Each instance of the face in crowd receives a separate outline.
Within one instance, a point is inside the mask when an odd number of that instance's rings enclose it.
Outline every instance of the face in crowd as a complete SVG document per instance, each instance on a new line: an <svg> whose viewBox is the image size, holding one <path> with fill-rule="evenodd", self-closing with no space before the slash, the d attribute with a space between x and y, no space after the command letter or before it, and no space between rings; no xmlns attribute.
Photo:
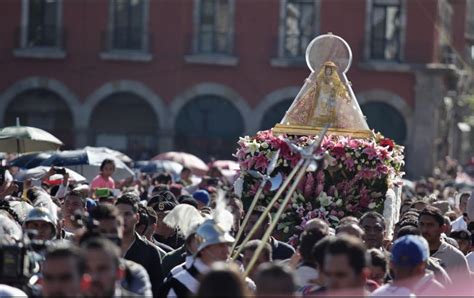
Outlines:
<svg viewBox="0 0 474 298"><path fill-rule="evenodd" d="M360 220L360 225L366 234L363 237L365 243L368 248L380 248L383 246L383 242L385 234L385 225L382 219L377 217L368 216Z"/></svg>

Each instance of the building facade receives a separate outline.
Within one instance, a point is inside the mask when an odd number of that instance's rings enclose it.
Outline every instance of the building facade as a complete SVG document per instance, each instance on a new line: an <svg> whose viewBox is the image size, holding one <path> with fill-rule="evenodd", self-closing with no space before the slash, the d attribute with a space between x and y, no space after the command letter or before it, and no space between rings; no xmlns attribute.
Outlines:
<svg viewBox="0 0 474 298"><path fill-rule="evenodd" d="M456 131L456 120L451 107L465 91L472 59L474 4L470 0L178 0L4 0L0 4L2 15L0 19L0 126L13 125L18 116L22 124L44 128L56 135L70 148L88 145L104 145L125 151L139 160L167 150L184 150L206 158L228 159L235 150L237 137L273 127L279 121L309 74L304 58L306 46L316 35L331 32L342 37L351 45L354 60L347 75L370 126L406 146L408 171L414 177L429 174L438 158L450 153L446 143Z"/></svg>

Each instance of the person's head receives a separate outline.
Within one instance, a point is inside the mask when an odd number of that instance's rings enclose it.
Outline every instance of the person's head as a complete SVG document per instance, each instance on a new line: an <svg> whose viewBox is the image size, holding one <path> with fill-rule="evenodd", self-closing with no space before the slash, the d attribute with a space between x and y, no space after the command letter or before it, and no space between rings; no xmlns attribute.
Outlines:
<svg viewBox="0 0 474 298"><path fill-rule="evenodd" d="M112 176L115 171L116 167L115 162L111 159L104 159L101 164L100 169L101 176L108 177Z"/></svg>
<svg viewBox="0 0 474 298"><path fill-rule="evenodd" d="M451 224L452 224L450 219L449 217L445 215L444 218L445 229L445 233L447 234L451 233L452 228Z"/></svg>
<svg viewBox="0 0 474 298"><path fill-rule="evenodd" d="M290 297L294 297L296 288L296 284L295 279L290 269L284 266L278 264L272 263L265 263L260 266L257 271L255 277L255 282L257 289L256 296L264 297L275 296Z"/></svg>
<svg viewBox="0 0 474 298"><path fill-rule="evenodd" d="M326 284L329 290L338 290L364 287L369 274L368 263L368 257L365 246L360 239L351 236L343 235L332 238L327 245L325 252L324 268L323 271L325 276Z"/></svg>
<svg viewBox="0 0 474 298"><path fill-rule="evenodd" d="M266 208L261 206L257 206L250 216L247 224L244 231L244 234L247 235L256 224L258 220L262 214L261 210ZM252 236L251 239L261 239L271 223L271 215L267 214L262 224L258 226L258 228Z"/></svg>
<svg viewBox="0 0 474 298"><path fill-rule="evenodd" d="M245 297L250 296L247 285L241 275L238 266L233 263L227 263L219 262L214 264L213 264L209 272L201 280L197 294L197 297Z"/></svg>
<svg viewBox="0 0 474 298"><path fill-rule="evenodd" d="M302 258L305 263L314 264L315 262L313 257L312 250L315 244L328 235L329 232L325 229L321 230L317 228L313 228L302 232L300 236L300 240L298 249Z"/></svg>
<svg viewBox="0 0 474 298"><path fill-rule="evenodd" d="M180 173L180 178L183 180L189 180L191 176L191 169L187 167L183 167Z"/></svg>
<svg viewBox="0 0 474 298"><path fill-rule="evenodd" d="M471 234L469 231L465 230L456 230L458 231L451 232L448 236L454 239L455 239L459 246L459 251L460 249L463 254L467 255L471 250L472 243L471 242Z"/></svg>
<svg viewBox="0 0 474 298"><path fill-rule="evenodd" d="M139 209L140 216L140 220L136 226L136 229L139 234L142 235L148 239L152 239L151 238L155 231L157 226L156 221L157 223L157 215L155 211L150 207L146 207L140 206Z"/></svg>
<svg viewBox="0 0 474 298"><path fill-rule="evenodd" d="M98 231L101 235L119 245L123 237L124 223L123 217L117 207L109 204L105 204L103 205L99 205L93 208L90 213L90 217L98 223Z"/></svg>
<svg viewBox="0 0 474 298"><path fill-rule="evenodd" d="M234 217L234 221L233 232L235 233L240 229L240 225L241 221L244 217L244 210L242 201L234 195L230 195L232 196L227 197L227 202L231 212L232 213Z"/></svg>
<svg viewBox="0 0 474 298"><path fill-rule="evenodd" d="M138 198L131 194L125 194L118 199L116 203L116 207L117 207L124 220L124 234L131 235L129 234L134 233L136 224L139 222L138 203Z"/></svg>
<svg viewBox="0 0 474 298"><path fill-rule="evenodd" d="M426 267L429 256L429 249L428 244L423 237L415 235L407 235L397 239L394 243L391 250L391 257L390 266L393 272L393 276L395 280L401 280L418 276L424 276Z"/></svg>
<svg viewBox="0 0 474 298"><path fill-rule="evenodd" d="M315 244L313 247L312 252L313 257L316 267L319 272L323 272L324 266L325 254L326 248L328 244L334 236L326 236ZM320 277L323 277L323 274L320 274Z"/></svg>
<svg viewBox="0 0 474 298"><path fill-rule="evenodd" d="M172 176L168 173L164 172L166 173L161 173L156 176L153 181L154 181L155 185L171 185L173 181L173 180Z"/></svg>
<svg viewBox="0 0 474 298"><path fill-rule="evenodd" d="M196 201L198 204L198 210L200 210L205 207L209 207L211 200L209 193L205 190L197 190L197 191L193 193L193 197Z"/></svg>
<svg viewBox="0 0 474 298"><path fill-rule="evenodd" d="M195 236L198 243L198 245L196 253L198 258L200 258L203 263L209 265L219 261L227 261L230 256L231 245L235 240L229 233L222 228L220 224L216 223L213 219L207 219L197 228Z"/></svg>
<svg viewBox="0 0 474 298"><path fill-rule="evenodd" d="M365 232L364 231L358 224L352 223L345 223L347 224L339 225L336 229L336 235L345 234L353 236L362 240L363 240L365 236Z"/></svg>
<svg viewBox="0 0 474 298"><path fill-rule="evenodd" d="M422 210L419 216L419 228L423 237L427 240L430 246L437 245L440 241L441 235L445 230L444 218L439 209L431 206L427 206L426 208Z"/></svg>
<svg viewBox="0 0 474 298"><path fill-rule="evenodd" d="M71 245L55 246L48 250L45 257L45 260L42 265L42 276L43 278L42 297L49 297L80 296L82 290L81 285L85 268L85 256L79 248Z"/></svg>
<svg viewBox="0 0 474 298"><path fill-rule="evenodd" d="M304 225L304 230L317 229L326 235L330 234L329 233L329 226L327 222L323 220L318 218L314 218L306 222L305 227Z"/></svg>
<svg viewBox="0 0 474 298"><path fill-rule="evenodd" d="M260 240L252 240L247 242L242 250L242 256L243 254L242 262L245 269L248 265L258 247L262 241ZM265 263L272 261L272 250L271 245L265 242L264 247L257 260L249 275L252 280L259 265Z"/></svg>
<svg viewBox="0 0 474 298"><path fill-rule="evenodd" d="M90 277L90 285L86 294L89 296L102 297L111 297L114 295L116 282L123 278L123 269L120 263L120 249L113 243L109 240L104 238L92 238L84 242L81 246L84 252L87 256L85 273Z"/></svg>
<svg viewBox="0 0 474 298"><path fill-rule="evenodd" d="M351 216L348 216L344 217L340 220L339 225L352 224L352 223L355 224L359 224L359 219L355 218L357 217Z"/></svg>
<svg viewBox="0 0 474 298"><path fill-rule="evenodd" d="M461 213L461 214L465 213L467 206L469 199L470 201L471 193L469 192L463 192L459 194L459 209Z"/></svg>
<svg viewBox="0 0 474 298"><path fill-rule="evenodd" d="M426 201L422 200L418 200L414 202L411 206L411 208L417 209L418 211L422 211L424 209L428 206L428 203Z"/></svg>
<svg viewBox="0 0 474 298"><path fill-rule="evenodd" d="M410 209L411 209L411 204L412 206L413 202L412 200L405 200L402 204L400 208L400 214L402 215L407 211Z"/></svg>
<svg viewBox="0 0 474 298"><path fill-rule="evenodd" d="M150 205L150 207L155 211L156 217L156 222L154 232L156 234L164 236L172 234L174 234L174 229L171 228L163 222L163 220L170 211L174 209L177 205L173 200L168 200L164 199Z"/></svg>
<svg viewBox="0 0 474 298"><path fill-rule="evenodd" d="M383 241L385 236L386 230L386 226L384 218L381 214L371 211L363 214L360 220L360 225L365 232L364 241L368 248L379 248L383 246Z"/></svg>
<svg viewBox="0 0 474 298"><path fill-rule="evenodd" d="M382 285L388 272L388 262L387 257L384 252L379 249L371 248L373 249L368 250L368 252L370 256L370 279L375 281L376 282L380 285Z"/></svg>
<svg viewBox="0 0 474 298"><path fill-rule="evenodd" d="M48 209L43 207L36 207L29 212L24 222L24 230L32 230L36 231L36 235L32 236L34 240L40 240L45 241L54 239L56 235L56 223L50 214Z"/></svg>
<svg viewBox="0 0 474 298"><path fill-rule="evenodd" d="M421 236L421 233L418 227L417 226L409 225L404 225L406 226L401 226L401 227L396 235L395 239L408 235L416 235Z"/></svg>
<svg viewBox="0 0 474 298"><path fill-rule="evenodd" d="M86 200L85 198L80 192L76 191L72 191L66 195L63 202L61 209L63 216L66 221L70 221L72 216L73 216L78 213L83 214L86 210Z"/></svg>

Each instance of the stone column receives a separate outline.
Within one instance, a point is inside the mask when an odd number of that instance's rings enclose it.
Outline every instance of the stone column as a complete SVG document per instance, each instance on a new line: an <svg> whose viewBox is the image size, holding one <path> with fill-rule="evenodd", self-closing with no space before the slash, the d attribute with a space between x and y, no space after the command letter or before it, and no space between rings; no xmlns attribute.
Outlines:
<svg viewBox="0 0 474 298"><path fill-rule="evenodd" d="M436 144L438 136L439 106L442 102L445 95L445 86L443 80L443 72L431 70L421 70L414 73L416 77L415 94L415 105L412 129L413 129L411 142L412 146L407 153L407 164L408 174L414 178L418 178L422 176L427 176L431 174L436 161Z"/></svg>

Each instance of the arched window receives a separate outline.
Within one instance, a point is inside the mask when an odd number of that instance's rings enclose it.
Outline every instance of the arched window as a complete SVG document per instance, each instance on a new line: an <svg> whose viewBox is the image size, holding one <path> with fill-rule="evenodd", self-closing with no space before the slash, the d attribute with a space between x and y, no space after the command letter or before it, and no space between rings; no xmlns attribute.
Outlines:
<svg viewBox="0 0 474 298"><path fill-rule="evenodd" d="M274 126L282 120L285 113L288 109L292 103L293 99L287 99L285 100L275 104L268 109L265 113L262 119L261 124L260 126L261 130L265 130L273 128Z"/></svg>
<svg viewBox="0 0 474 298"><path fill-rule="evenodd" d="M146 159L152 157L157 151L157 144L158 122L151 106L142 98L132 93L125 92L121 92L110 95L99 103L94 109L91 116L91 143L97 146L105 146L125 152L135 159Z"/></svg>
<svg viewBox="0 0 474 298"><path fill-rule="evenodd" d="M236 149L238 139L244 131L244 124L242 116L233 104L227 100L218 96L207 95L197 97L185 105L177 115L175 128L175 147L179 150L191 153L205 159L212 157L219 159L229 159Z"/></svg>
<svg viewBox="0 0 474 298"><path fill-rule="evenodd" d="M70 148L74 147L74 139L72 114L66 102L57 93L44 89L36 89L26 91L18 95L11 101L6 110L5 121L5 126L12 126L16 124L16 118L19 117L21 125L37 127L45 130L51 133L61 140L65 144L66 148Z"/></svg>
<svg viewBox="0 0 474 298"><path fill-rule="evenodd" d="M402 114L397 110L391 106L385 103L381 102L369 102L362 105L361 108L364 114L367 118L367 122L370 128L382 133L385 136L393 139L399 144L404 144L406 140L407 136L407 126L404 118Z"/></svg>

